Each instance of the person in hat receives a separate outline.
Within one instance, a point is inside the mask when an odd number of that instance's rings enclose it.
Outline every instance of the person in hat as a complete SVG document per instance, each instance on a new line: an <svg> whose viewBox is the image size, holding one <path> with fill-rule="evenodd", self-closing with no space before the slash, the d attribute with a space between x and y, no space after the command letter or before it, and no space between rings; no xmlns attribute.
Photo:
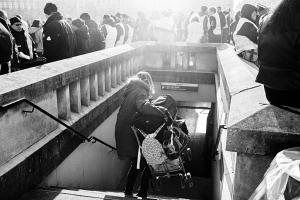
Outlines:
<svg viewBox="0 0 300 200"><path fill-rule="evenodd" d="M15 40L16 46L18 50L18 54L17 52L19 63L19 67L20 69L24 69L30 67L28 62L34 58L34 48L32 39L27 31L24 30L22 25L22 21L19 17L15 16L10 19L11 28L11 32Z"/></svg>
<svg viewBox="0 0 300 200"><path fill-rule="evenodd" d="M47 62L51 62L63 59L72 57L74 54L76 44L76 40L75 35L71 27L61 14L58 10L56 5L52 3L47 3L44 8L44 12L46 16L47 20L44 26L43 36L44 54L47 60Z"/></svg>

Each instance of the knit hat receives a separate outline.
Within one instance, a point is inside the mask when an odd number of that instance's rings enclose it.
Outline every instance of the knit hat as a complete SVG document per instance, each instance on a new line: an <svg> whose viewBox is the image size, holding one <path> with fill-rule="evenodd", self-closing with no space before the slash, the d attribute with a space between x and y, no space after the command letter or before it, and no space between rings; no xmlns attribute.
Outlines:
<svg viewBox="0 0 300 200"><path fill-rule="evenodd" d="M57 12L57 6L55 4L51 3L47 3L44 8L44 13L48 15L49 15L54 12Z"/></svg>
<svg viewBox="0 0 300 200"><path fill-rule="evenodd" d="M72 24L78 28L80 28L85 25L85 22L81 19L76 19L72 21Z"/></svg>
<svg viewBox="0 0 300 200"><path fill-rule="evenodd" d="M10 24L12 25L16 23L22 23L21 19L17 17L12 17L10 20Z"/></svg>

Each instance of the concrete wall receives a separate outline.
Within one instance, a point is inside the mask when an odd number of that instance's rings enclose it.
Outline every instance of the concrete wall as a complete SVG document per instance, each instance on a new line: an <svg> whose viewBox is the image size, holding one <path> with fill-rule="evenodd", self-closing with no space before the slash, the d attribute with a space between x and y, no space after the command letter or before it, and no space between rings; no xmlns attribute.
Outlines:
<svg viewBox="0 0 300 200"><path fill-rule="evenodd" d="M107 147L99 143L83 143L77 148L43 181L42 186L54 186L70 188L74 188L98 190L117 190L123 187L124 179L126 175L128 167L128 162L119 160L117 156L116 151L112 151ZM118 110L117 110L109 116L102 124L95 129L91 135L96 137L113 146L115 146L114 131L115 131L114 126L116 119Z"/></svg>

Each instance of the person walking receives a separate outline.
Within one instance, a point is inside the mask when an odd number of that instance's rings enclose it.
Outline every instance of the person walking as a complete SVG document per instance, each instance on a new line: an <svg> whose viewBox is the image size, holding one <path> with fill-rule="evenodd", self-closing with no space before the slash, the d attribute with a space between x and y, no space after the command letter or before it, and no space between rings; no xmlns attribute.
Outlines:
<svg viewBox="0 0 300 200"><path fill-rule="evenodd" d="M146 163L145 159L142 159L140 165L140 169L137 169L138 144L135 136L131 128L131 121L135 113L137 112L148 115L155 115L164 117L162 109L151 104L149 100L150 95L154 92L154 87L152 79L148 72L139 72L136 77L131 80L127 85L123 97L124 97L119 110L115 127L115 135L118 158L122 160L129 159L131 163L131 166L128 172L125 190L124 192L126 197L131 197L133 194L133 189L136 179L140 170L142 174L141 182L137 196L140 197L147 197L147 192L149 179L151 175L150 169Z"/></svg>
<svg viewBox="0 0 300 200"><path fill-rule="evenodd" d="M266 97L271 104L289 106L300 108L300 39L299 41L300 33L300 27L299 23L300 17L299 15L300 11L300 5L298 0L283 0L278 6L272 15L268 15L265 19L259 32L258 49L259 72L256 78L256 81L263 84L264 86Z"/></svg>
<svg viewBox="0 0 300 200"><path fill-rule="evenodd" d="M44 8L44 12L47 18L47 20L44 26L43 36L44 54L47 60L47 62L51 62L67 58L73 57L76 45L76 40L75 35L71 27L61 14L58 10L56 5L52 3L47 3Z"/></svg>

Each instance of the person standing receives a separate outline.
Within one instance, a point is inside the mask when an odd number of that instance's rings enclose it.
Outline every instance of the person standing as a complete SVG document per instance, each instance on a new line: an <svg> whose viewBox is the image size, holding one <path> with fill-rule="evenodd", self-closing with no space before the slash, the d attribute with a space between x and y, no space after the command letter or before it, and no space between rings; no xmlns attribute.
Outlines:
<svg viewBox="0 0 300 200"><path fill-rule="evenodd" d="M256 7L250 4L244 4L241 10L241 17L236 27L236 29L233 35L233 39L235 44L235 49L238 55L243 58L251 62L256 62L257 60L257 45L258 33L258 29L255 23L257 15L257 11Z"/></svg>
<svg viewBox="0 0 300 200"><path fill-rule="evenodd" d="M39 55L37 56L42 56L43 54L43 31L42 24L40 20L34 20L30 28L29 29L29 33L34 43L35 52Z"/></svg>
<svg viewBox="0 0 300 200"><path fill-rule="evenodd" d="M89 35L88 28L85 24L85 22L81 19L76 19L72 21L72 26L76 36L76 45L77 43L75 50L75 56L76 56L88 53L89 51L89 42L90 38Z"/></svg>
<svg viewBox="0 0 300 200"><path fill-rule="evenodd" d="M216 9L213 7L212 6L209 10L209 22L210 28L208 30L208 36L209 42L214 43L221 43L221 35L222 31L221 27L220 18L218 13L216 13Z"/></svg>
<svg viewBox="0 0 300 200"><path fill-rule="evenodd" d="M84 20L86 25L87 25L90 37L89 44L89 52L92 52L101 50L105 48L105 46L104 37L98 25L95 21L91 19L91 16L87 13L82 13L80 16L81 19Z"/></svg>
<svg viewBox="0 0 300 200"><path fill-rule="evenodd" d="M199 23L199 19L204 19L203 18L197 17L195 16L188 25L187 28L187 37L186 42L189 43L200 43L203 36L204 35L203 30L203 20L202 20L202 24L200 21Z"/></svg>
<svg viewBox="0 0 300 200"><path fill-rule="evenodd" d="M32 39L29 34L27 30L26 32L23 28L21 19L18 17L12 17L10 20L11 28L11 32L15 40L16 46L18 50L18 54L19 66L20 69L25 69L29 67L31 67L30 60L32 60L34 57L34 48Z"/></svg>
<svg viewBox="0 0 300 200"><path fill-rule="evenodd" d="M8 19L7 14L4 10L0 10L0 55L0 75L10 73L11 61L13 57L13 40L9 27L8 22L7 24Z"/></svg>
<svg viewBox="0 0 300 200"><path fill-rule="evenodd" d="M263 84L264 86L266 97L271 104L289 106L300 108L300 30L300 26L299 22L300 18L300 7L299 0L283 0L278 6L272 15L267 16L263 23L260 32L259 30L258 51L259 71L255 81Z"/></svg>
<svg viewBox="0 0 300 200"><path fill-rule="evenodd" d="M105 49L114 47L116 42L117 36L117 30L115 26L114 20L108 15L104 15L103 18L103 24L101 28L101 32L102 32L105 39Z"/></svg>
<svg viewBox="0 0 300 200"><path fill-rule="evenodd" d="M47 20L44 26L43 36L44 54L48 62L53 62L55 61L72 57L74 54L76 44L76 40L75 35L71 27L66 20L64 20L60 12L57 11L57 6L52 3L47 3L44 8L44 12L47 18Z"/></svg>
<svg viewBox="0 0 300 200"><path fill-rule="evenodd" d="M133 117L136 112L149 115L154 115L164 117L163 111L162 111L157 107L150 103L149 98L152 92L154 94L154 87L152 79L148 72L139 72L136 78L134 78L128 83L124 92L124 97L119 110L115 127L115 135L118 158L122 160L129 159L131 163L131 166L128 172L127 177L125 190L124 192L126 197L129 197L133 195L133 189L136 179L138 175L139 171L142 171L141 184L137 196L140 197L147 197L148 183L151 176L150 170L144 158L141 160L141 164L140 169L137 169L138 145L135 135L131 128L131 121Z"/></svg>

